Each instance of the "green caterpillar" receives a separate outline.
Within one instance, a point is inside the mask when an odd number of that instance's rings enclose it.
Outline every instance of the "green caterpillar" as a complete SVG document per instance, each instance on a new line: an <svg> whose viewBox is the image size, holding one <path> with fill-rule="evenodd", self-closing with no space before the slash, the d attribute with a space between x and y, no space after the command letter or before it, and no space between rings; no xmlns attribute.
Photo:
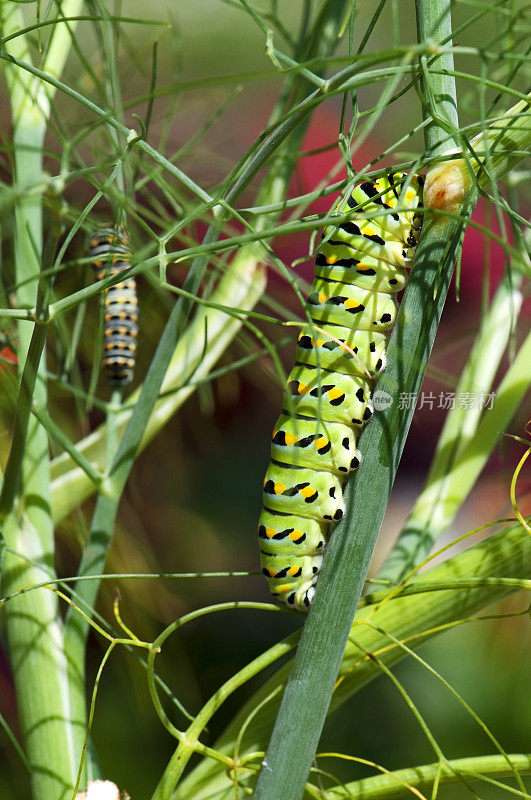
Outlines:
<svg viewBox="0 0 531 800"><path fill-rule="evenodd" d="M307 305L313 324L304 325L298 338L296 363L289 376L283 397L283 411L273 430L270 463L264 480L263 509L258 523L262 571L268 580L271 593L289 606L305 611L311 605L327 539L344 512L342 493L348 474L359 466L361 457L356 445L361 431L373 414L372 395L376 381L384 369L387 333L395 321L397 303L393 295L404 288L423 220L417 211L424 178L397 172L356 186L351 195L336 206L333 213L344 214L352 210L352 218L338 225L325 227L315 265L315 275ZM368 221L362 213L381 212L383 208L388 212Z"/></svg>

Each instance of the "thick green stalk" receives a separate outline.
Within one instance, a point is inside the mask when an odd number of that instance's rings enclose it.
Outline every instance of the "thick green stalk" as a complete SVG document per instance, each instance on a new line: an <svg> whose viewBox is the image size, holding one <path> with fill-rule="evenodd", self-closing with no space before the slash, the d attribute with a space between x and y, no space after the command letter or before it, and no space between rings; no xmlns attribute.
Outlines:
<svg viewBox="0 0 531 800"><path fill-rule="evenodd" d="M361 590L410 423L413 409L399 410L398 392L417 393L420 387L446 295L459 241L460 223L449 220L441 224L432 220L426 224L417 258L417 266L412 275L389 347L389 367L378 388L389 394L395 401L386 417L377 414L361 440L360 448L364 458L361 468L346 492L347 513L330 543L321 574L315 599L301 639L257 786L255 796L261 800L269 800L281 794L288 800L299 800L314 755ZM439 75L429 89L434 93L428 108L436 106L444 122L444 127L432 121L425 131L427 148L432 153L440 152L448 140L447 130L458 128L453 80ZM418 0L417 15L420 42L446 39L451 32L450 3L430 4L430 12L437 8L438 18L426 14L426 4ZM365 502L354 503L356 488ZM425 95L428 88L424 80ZM454 68L450 62L445 67Z"/></svg>
<svg viewBox="0 0 531 800"><path fill-rule="evenodd" d="M459 143L454 134L458 128L457 101L455 82L451 75L431 74L425 56L420 59L424 70L420 81L424 106L423 117L429 121L425 131L426 155L436 155L448 149L450 142ZM452 33L451 0L415 0L416 10L417 38L419 43L432 43L436 46L451 41ZM438 70L453 71L455 66L452 51L438 54L429 64Z"/></svg>
<svg viewBox="0 0 531 800"><path fill-rule="evenodd" d="M420 389L447 293L459 244L462 225L459 219L432 219L426 220L413 269L389 344L387 369L377 388L392 398L392 405L386 413L376 413L361 438L359 446L363 457L361 466L345 491L346 513L328 545L315 596L295 657L255 791L256 800L300 800L317 747L372 554L412 417L414 408L400 409L399 394L417 395ZM421 41L446 39L451 30L450 2L428 4L422 0L417 0L417 15ZM427 151L437 154L447 142L447 127L458 128L454 101L444 108L445 128L433 123L425 130ZM439 92L446 98L455 98L453 79L437 74L430 85L436 103ZM421 19L428 6L439 9L438 26L431 16ZM429 34L422 27L429 23Z"/></svg>
<svg viewBox="0 0 531 800"><path fill-rule="evenodd" d="M391 666L407 655L393 640L397 639L414 649L428 639L454 626L470 620L477 611L515 590L501 581L496 586L495 579L528 578L531 568L531 538L518 522L427 571L407 584L410 589L431 583L433 591L397 597L375 605L366 605L358 610L348 640L331 703L331 710L339 707L371 680L381 674L378 662L365 655L372 652L387 666ZM280 691L288 678L292 665L291 661L278 669L243 706L216 744L216 750L233 757L242 727L246 725L245 735L239 749L239 758L244 759L247 754L263 752L271 731L280 702ZM180 785L172 800L215 800L226 797L232 783L223 766L205 758ZM462 580L471 576L477 580L477 586L459 587ZM217 694L219 707L227 695L222 686ZM260 754L252 761L258 769ZM367 617L371 625L362 624Z"/></svg>
<svg viewBox="0 0 531 800"><path fill-rule="evenodd" d="M463 457L463 451L474 440L481 415L481 405L469 408L457 406L448 413L425 485L415 503L414 508L377 577L398 583L425 557L437 539L454 517L491 453L491 449L485 450L484 459L477 464L478 469L468 473L468 479L464 484L458 465ZM498 289L487 314L483 320L474 345L456 388L456 396L467 392L474 393L478 397L487 394L490 390L511 333L513 321L521 305L522 295L504 279ZM525 386L525 361L520 360L523 368L518 371L514 385L518 392L512 394L504 393L508 416L516 409L522 394L516 385L522 381ZM490 440L491 448L495 446L500 430L491 424L492 411L486 411L487 428L495 434Z"/></svg>
<svg viewBox="0 0 531 800"><path fill-rule="evenodd" d="M396 771L345 784L338 788L327 789L327 799L332 800L383 800L395 800L412 797L411 787L422 792L429 792L436 782L440 785L456 784L465 779L467 786L472 781L486 780L513 777L513 772L503 755L490 755L450 760L447 764L434 763ZM510 754L508 757L514 769L523 775L531 773L531 755L523 754Z"/></svg>
<svg viewBox="0 0 531 800"><path fill-rule="evenodd" d="M508 110L502 119L488 127L485 131L473 138L470 144L476 155L483 163L486 151L489 155L490 167L496 176L506 176L510 170L522 160L523 154L528 153L530 148L531 112L531 91L526 98ZM479 171L477 165L473 163L474 168L478 175L478 183L482 188L490 189L492 179L488 171L483 170Z"/></svg>
<svg viewBox="0 0 531 800"><path fill-rule="evenodd" d="M10 660L14 676L18 711L25 749L31 766L32 791L35 800L57 800L68 797L72 790L79 756L74 750L62 634L56 596L45 588L11 600L6 607ZM12 550L43 564L43 571L9 552L4 553L2 564L2 584L4 593L8 594L28 585L45 581L54 571L54 531L50 512L48 439L46 431L34 416L24 421L19 413L19 430L24 441L14 441L14 445L22 448L20 495L16 503L13 490L18 486L18 468L15 463L21 454L13 452L14 481L3 494L8 514L3 527L4 541ZM51 97L41 82L7 64L6 74L11 104L13 131L13 160L18 194L15 209L15 266L18 305L36 306L42 251L42 218L41 197L37 194L24 194L24 188L34 186L42 172L42 149ZM40 357L44 341L40 331L36 331L33 351L28 354L34 323L20 321L18 325L20 370L25 372L23 392L28 409L31 398L41 406L46 407L45 359ZM3 1L0 6L3 35L17 32L23 25L17 4ZM68 40L57 41L56 36L49 49L54 50L53 70L60 72L68 51ZM8 45L10 52L21 58L30 58L24 36L13 39ZM72 11L72 3L64 3L63 11ZM62 27L60 23L57 28L60 40Z"/></svg>

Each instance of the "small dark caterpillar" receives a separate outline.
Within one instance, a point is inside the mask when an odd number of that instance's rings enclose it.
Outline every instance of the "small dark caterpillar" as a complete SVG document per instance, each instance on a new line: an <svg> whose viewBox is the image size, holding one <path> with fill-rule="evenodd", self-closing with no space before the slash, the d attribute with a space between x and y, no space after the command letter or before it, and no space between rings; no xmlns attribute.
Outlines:
<svg viewBox="0 0 531 800"><path fill-rule="evenodd" d="M132 381L135 363L136 343L138 328L138 308L135 279L131 277L106 289L105 295L103 368L106 380L113 387L125 386ZM130 240L126 232L122 229L103 228L91 234L89 256L92 260L97 280L120 273L131 266Z"/></svg>
<svg viewBox="0 0 531 800"><path fill-rule="evenodd" d="M416 213L424 178L414 175L405 189L407 174L399 172L356 186L350 196L335 207L334 212L344 214L352 209L352 220L325 227L315 265L315 277L307 303L313 325L306 324L299 334L295 366L289 375L283 398L283 411L273 430L270 464L264 480L263 509L259 523L262 571L268 580L271 594L298 610L307 610L312 601L326 543L333 527L344 514L342 491L349 472L358 468L361 457L356 445L361 431L373 414L372 395L375 383L385 367L386 336L396 317L395 294L405 287L408 268L419 238L422 216ZM368 221L361 214L384 210L389 212Z"/></svg>

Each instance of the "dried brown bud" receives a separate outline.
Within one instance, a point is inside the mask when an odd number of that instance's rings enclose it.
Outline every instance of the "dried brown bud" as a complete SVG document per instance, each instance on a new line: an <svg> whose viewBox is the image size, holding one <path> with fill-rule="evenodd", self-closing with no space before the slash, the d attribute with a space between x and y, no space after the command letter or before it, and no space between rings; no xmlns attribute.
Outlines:
<svg viewBox="0 0 531 800"><path fill-rule="evenodd" d="M454 213L458 213L465 198L472 184L472 180L469 168L464 159L455 159L439 164L428 172L424 188L424 204L426 208Z"/></svg>

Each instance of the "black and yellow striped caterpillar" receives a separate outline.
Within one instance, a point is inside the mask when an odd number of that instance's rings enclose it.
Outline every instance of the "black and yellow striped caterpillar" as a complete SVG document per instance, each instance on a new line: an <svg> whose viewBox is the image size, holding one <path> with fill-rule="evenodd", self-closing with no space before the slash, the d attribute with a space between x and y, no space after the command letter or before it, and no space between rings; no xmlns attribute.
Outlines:
<svg viewBox="0 0 531 800"><path fill-rule="evenodd" d="M270 463L264 481L263 508L259 523L262 571L268 580L271 594L298 610L307 610L313 598L324 551L331 529L344 514L342 494L347 475L361 464L356 440L373 413L372 396L375 383L384 369L387 334L396 317L395 294L405 287L408 268L418 240L423 217L417 211L423 183L422 177L398 172L356 186L351 195L336 206L332 213L352 213L351 220L325 227L315 265L315 278L306 304L313 324L305 324L298 338L295 366L290 373L283 397L283 411L273 430ZM362 214L387 211L369 220Z"/></svg>
<svg viewBox="0 0 531 800"><path fill-rule="evenodd" d="M138 329L138 306L135 279L131 277L106 289L104 301L104 323L103 368L106 381L113 387L125 386L132 381L136 354L136 341ZM97 280L101 280L110 275L116 275L131 266L131 253L129 236L123 229L101 228L93 233L90 238L89 256L92 260Z"/></svg>

